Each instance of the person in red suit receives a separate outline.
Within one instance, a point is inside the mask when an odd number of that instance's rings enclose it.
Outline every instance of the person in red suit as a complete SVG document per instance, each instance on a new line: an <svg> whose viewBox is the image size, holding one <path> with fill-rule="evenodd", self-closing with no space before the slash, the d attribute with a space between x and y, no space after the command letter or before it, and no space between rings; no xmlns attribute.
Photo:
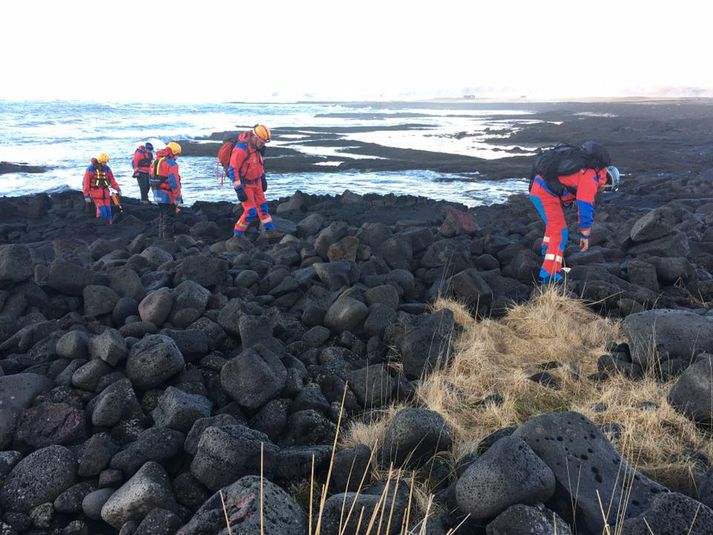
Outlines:
<svg viewBox="0 0 713 535"><path fill-rule="evenodd" d="M96 208L96 218L100 219L110 224L112 223L112 204L110 188L112 188L121 196L121 189L116 181L112 171L108 165L109 157L106 153L101 153L96 158L92 158L90 163L85 172L83 180L83 193L86 205L90 205L93 200Z"/></svg>
<svg viewBox="0 0 713 535"><path fill-rule="evenodd" d="M151 162L153 161L153 146L149 141L144 145L140 145L135 151L132 159L133 175L137 180L140 190L141 202L146 205L150 202L148 197L149 187L149 178Z"/></svg>
<svg viewBox="0 0 713 535"><path fill-rule="evenodd" d="M166 148L158 151L150 169L149 181L155 201L159 207L158 235L159 239L173 240L175 233L175 220L178 208L183 202L181 187L181 180L176 159L182 152L181 146L175 142L168 142Z"/></svg>
<svg viewBox="0 0 713 535"><path fill-rule="evenodd" d="M234 236L244 236L250 224L258 218L265 231L271 235L274 231L274 224L272 220L264 193L267 188L267 184L264 166L263 148L271 139L270 130L264 125L258 124L252 130L241 134L232 151L228 173L238 198L242 204L243 214L236 223L234 229Z"/></svg>
<svg viewBox="0 0 713 535"><path fill-rule="evenodd" d="M561 273L565 249L569 234L563 206L568 206L576 202L578 210L579 242L581 252L588 251L594 215L594 205L596 194L608 188L617 189L619 182L619 171L614 165L599 169L585 168L571 174L557 177L562 187L562 192L554 192L541 175L535 175L530 192L530 199L546 225L542 246L543 261L539 275L541 283L559 282L562 278Z"/></svg>

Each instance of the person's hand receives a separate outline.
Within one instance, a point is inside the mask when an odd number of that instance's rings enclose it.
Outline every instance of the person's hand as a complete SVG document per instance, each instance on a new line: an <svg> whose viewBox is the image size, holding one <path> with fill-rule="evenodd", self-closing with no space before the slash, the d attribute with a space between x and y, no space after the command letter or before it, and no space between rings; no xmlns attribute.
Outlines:
<svg viewBox="0 0 713 535"><path fill-rule="evenodd" d="M264 176L261 179L261 183L263 193L264 192L267 190L268 186L267 182Z"/></svg>
<svg viewBox="0 0 713 535"><path fill-rule="evenodd" d="M245 188L240 187L235 189L238 198L240 202L246 202L248 199L247 195L244 189Z"/></svg>
<svg viewBox="0 0 713 535"><path fill-rule="evenodd" d="M580 249L581 252L585 252L589 249L589 245L590 237L587 233L587 235L580 233L580 239L579 243Z"/></svg>
<svg viewBox="0 0 713 535"><path fill-rule="evenodd" d="M91 204L91 198L87 197L85 197L84 200L85 204L87 205Z"/></svg>

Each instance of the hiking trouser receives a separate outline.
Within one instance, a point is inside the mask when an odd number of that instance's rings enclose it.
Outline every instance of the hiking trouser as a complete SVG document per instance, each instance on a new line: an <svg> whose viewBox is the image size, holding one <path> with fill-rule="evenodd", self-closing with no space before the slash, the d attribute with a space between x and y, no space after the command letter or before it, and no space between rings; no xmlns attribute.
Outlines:
<svg viewBox="0 0 713 535"><path fill-rule="evenodd" d="M234 229L234 235L239 236L245 234L250 224L254 221L259 218L260 222L264 227L266 231L270 231L274 229L274 225L271 218L265 196L260 183L253 185L247 185L243 186L245 192L247 196L247 200L242 202L243 214L236 223Z"/></svg>
<svg viewBox="0 0 713 535"><path fill-rule="evenodd" d="M158 235L159 239L172 240L175 235L175 229L176 207L174 204L163 203L158 205L159 207L158 230Z"/></svg>
<svg viewBox="0 0 713 535"><path fill-rule="evenodd" d="M562 277L561 272L565 248L568 240L568 230L561 200L538 183L534 182L529 197L545 224L545 231L541 247L541 252L543 256L543 262L539 274L540 282L544 283L560 281Z"/></svg>
<svg viewBox="0 0 713 535"><path fill-rule="evenodd" d="M112 202L109 188L95 187L89 190L89 194L96 207L96 217L110 223L112 220Z"/></svg>
<svg viewBox="0 0 713 535"><path fill-rule="evenodd" d="M149 182L149 174L144 172L136 172L136 178L140 191L141 201L149 201L148 193L150 189Z"/></svg>

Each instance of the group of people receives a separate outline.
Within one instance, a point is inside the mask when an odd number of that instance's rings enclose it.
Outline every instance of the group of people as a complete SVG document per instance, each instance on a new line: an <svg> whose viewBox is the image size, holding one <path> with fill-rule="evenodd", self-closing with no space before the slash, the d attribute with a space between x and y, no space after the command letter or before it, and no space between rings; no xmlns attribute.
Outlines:
<svg viewBox="0 0 713 535"><path fill-rule="evenodd" d="M539 275L542 284L558 282L562 279L564 252L568 239L568 227L563 208L576 202L579 218L579 244L581 252L588 251L593 221L595 196L602 191L617 189L620 175L618 169L611 164L607 150L595 142L587 142L580 147L559 146L538 157L533 168L529 192L530 199L546 226L541 248L543 260ZM271 132L265 125L257 124L250 130L239 134L235 140L226 143L228 151L224 160L220 160L242 206L244 212L234 226L234 236L244 236L252 222L258 220L268 235L274 233L274 225L264 193L267 189L264 159L264 147L271 139ZM173 240L176 215L183 201L177 157L181 154L181 146L173 140L153 156L153 144L147 142L136 149L132 163L141 194L141 203L149 203L148 194L150 189L159 208L158 233L160 239ZM87 204L93 201L96 207L96 217L111 223L113 218L111 187L121 196L121 190L108 164L109 156L103 153L92 160L84 175L84 197Z"/></svg>
<svg viewBox="0 0 713 535"><path fill-rule="evenodd" d="M239 236L245 235L250 223L258 219L267 233L274 233L274 226L264 193L268 189L264 165L264 146L271 141L271 132L265 125L257 124L250 130L239 134L233 144L226 172L242 205L243 213L235 225L234 235ZM149 141L136 149L132 158L133 176L138 182L142 204L150 203L148 195L150 190L159 209L158 224L158 235L160 239L173 240L175 232L175 218L183 202L179 169L177 159L183 151L179 143L172 141L154 155L152 145ZM119 203L113 190L120 196L122 191L109 166L109 156L104 152L91 160L84 174L83 193L86 205L95 204L97 218L111 224L114 220L114 206Z"/></svg>

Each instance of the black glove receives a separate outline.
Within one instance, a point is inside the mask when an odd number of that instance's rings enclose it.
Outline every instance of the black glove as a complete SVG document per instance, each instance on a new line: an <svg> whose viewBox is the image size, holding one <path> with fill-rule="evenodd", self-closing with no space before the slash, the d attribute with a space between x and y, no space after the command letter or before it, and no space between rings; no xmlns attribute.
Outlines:
<svg viewBox="0 0 713 535"><path fill-rule="evenodd" d="M268 186L265 177L262 177L261 180L262 190L263 192L267 190Z"/></svg>
<svg viewBox="0 0 713 535"><path fill-rule="evenodd" d="M240 202L246 202L248 199L247 195L243 188L242 187L240 188L236 188L235 190L238 198Z"/></svg>

